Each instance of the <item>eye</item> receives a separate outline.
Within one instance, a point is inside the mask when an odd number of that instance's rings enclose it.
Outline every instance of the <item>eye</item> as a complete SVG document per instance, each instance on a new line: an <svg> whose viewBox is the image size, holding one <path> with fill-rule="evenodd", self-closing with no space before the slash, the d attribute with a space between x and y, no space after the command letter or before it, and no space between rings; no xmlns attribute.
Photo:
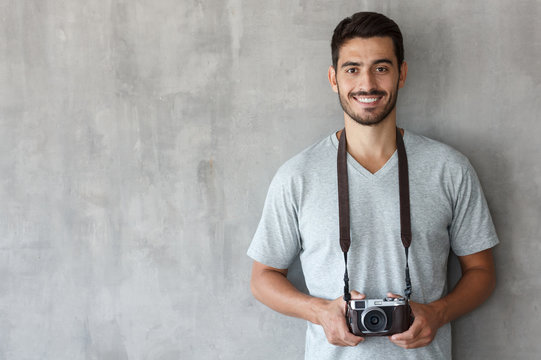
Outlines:
<svg viewBox="0 0 541 360"><path fill-rule="evenodd" d="M350 68L346 69L346 72L350 74L353 74L357 72L357 69L355 68Z"/></svg>
<svg viewBox="0 0 541 360"><path fill-rule="evenodd" d="M375 68L375 71L378 73L384 73L388 71L389 70L385 67L383 66L379 66Z"/></svg>

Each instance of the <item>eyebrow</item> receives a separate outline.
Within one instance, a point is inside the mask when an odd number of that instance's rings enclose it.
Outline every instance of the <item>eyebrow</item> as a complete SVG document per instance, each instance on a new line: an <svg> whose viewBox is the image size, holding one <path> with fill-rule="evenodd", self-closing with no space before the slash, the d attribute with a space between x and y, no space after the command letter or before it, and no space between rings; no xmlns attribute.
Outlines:
<svg viewBox="0 0 541 360"><path fill-rule="evenodd" d="M380 59L378 59L372 62L372 66L373 65L381 63L386 63L392 65L393 65L393 63L390 59L384 58ZM361 63L350 61L348 61L341 65L341 69L342 68L350 66L360 66L361 64Z"/></svg>

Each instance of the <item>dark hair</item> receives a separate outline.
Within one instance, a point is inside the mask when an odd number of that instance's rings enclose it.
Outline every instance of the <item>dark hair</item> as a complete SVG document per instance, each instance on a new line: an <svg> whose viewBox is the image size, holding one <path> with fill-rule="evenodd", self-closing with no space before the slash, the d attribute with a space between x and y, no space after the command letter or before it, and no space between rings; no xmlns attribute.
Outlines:
<svg viewBox="0 0 541 360"><path fill-rule="evenodd" d="M400 30L397 24L392 20L382 14L371 12L359 12L342 20L337 26L334 31L331 43L332 59L333 65L336 70L340 48L347 40L358 37L364 38L377 37L389 37L393 40L395 54L397 58L399 69L404 59L404 55L403 38Z"/></svg>

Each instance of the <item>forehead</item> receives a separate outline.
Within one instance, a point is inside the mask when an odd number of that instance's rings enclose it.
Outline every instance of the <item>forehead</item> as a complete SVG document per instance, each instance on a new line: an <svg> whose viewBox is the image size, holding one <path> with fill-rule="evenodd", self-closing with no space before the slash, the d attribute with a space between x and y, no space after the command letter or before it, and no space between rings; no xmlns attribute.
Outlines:
<svg viewBox="0 0 541 360"><path fill-rule="evenodd" d="M392 39L389 37L378 37L364 38L356 37L351 39L350 39L343 43L339 50L338 64L341 64L347 61L368 62L375 59L389 59L395 64L398 62L394 50L394 45Z"/></svg>

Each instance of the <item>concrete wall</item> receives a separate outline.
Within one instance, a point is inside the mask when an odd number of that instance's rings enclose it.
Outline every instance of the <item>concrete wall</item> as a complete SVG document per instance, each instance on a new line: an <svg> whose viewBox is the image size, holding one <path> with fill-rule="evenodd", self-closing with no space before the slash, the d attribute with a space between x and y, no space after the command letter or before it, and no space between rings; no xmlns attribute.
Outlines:
<svg viewBox="0 0 541 360"><path fill-rule="evenodd" d="M536 332L539 321L541 231L540 106L541 6L537 0L451 1L284 1L114 0L94 1L54 0L1 0L0 13L0 359L301 359L305 323L272 312L252 299L248 285L251 260L244 255L258 221L269 181L279 165L300 150L343 125L337 98L326 82L331 32L340 19L358 10L382 11L396 20L404 31L409 77L399 100L399 123L411 130L447 142L469 156L481 178L502 243L495 251L499 284L493 297L480 309L456 322L454 350L457 359L532 359L541 351Z"/></svg>

